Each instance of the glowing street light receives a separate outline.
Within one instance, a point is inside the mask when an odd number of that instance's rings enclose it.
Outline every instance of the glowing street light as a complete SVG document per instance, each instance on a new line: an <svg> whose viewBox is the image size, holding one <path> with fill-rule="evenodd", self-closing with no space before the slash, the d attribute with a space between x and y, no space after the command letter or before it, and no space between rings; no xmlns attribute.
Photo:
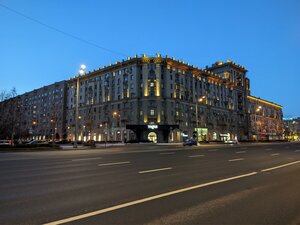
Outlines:
<svg viewBox="0 0 300 225"><path fill-rule="evenodd" d="M196 128L198 128L199 119L198 118L198 103L201 102L202 103L206 97L207 96L203 96L199 98L198 98L196 102L196 107L195 108L196 112L195 117L196 115ZM198 140L198 132L197 134L197 142Z"/></svg>
<svg viewBox="0 0 300 225"><path fill-rule="evenodd" d="M85 70L86 69L86 65L82 64L80 67L81 70Z"/></svg>
<svg viewBox="0 0 300 225"><path fill-rule="evenodd" d="M76 92L76 99L75 116L75 139L74 146L72 147L77 148L78 132L78 126L79 112L78 108L79 102L79 89L80 81L79 83L80 74L81 76L85 74L86 66L87 65L82 64L80 67L79 73L77 77Z"/></svg>

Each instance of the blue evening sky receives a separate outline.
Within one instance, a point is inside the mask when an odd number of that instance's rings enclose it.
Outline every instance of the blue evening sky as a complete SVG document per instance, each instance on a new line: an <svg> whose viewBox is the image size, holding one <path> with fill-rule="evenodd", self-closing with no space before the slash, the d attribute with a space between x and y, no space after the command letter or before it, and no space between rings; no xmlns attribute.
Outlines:
<svg viewBox="0 0 300 225"><path fill-rule="evenodd" d="M0 90L16 87L19 94L74 76L82 63L87 65L89 71L135 54L143 54L152 55L159 53L180 59L202 68L217 61L230 59L244 66L249 70L248 75L251 81L251 94L279 104L284 105L284 117L300 116L300 81L298 67L300 63L300 0L257 0L245 1L215 0L211 1L191 0L133 0L123 1L109 0L105 1L91 0L0 0L0 25L1 29L0 42ZM3 8L1 4L58 29L122 54L115 54L89 45L54 31Z"/></svg>

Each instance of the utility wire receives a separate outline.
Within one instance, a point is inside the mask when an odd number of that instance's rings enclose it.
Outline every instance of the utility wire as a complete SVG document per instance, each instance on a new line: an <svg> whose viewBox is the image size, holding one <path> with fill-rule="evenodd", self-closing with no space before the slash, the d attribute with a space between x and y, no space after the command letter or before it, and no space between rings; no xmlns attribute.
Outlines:
<svg viewBox="0 0 300 225"><path fill-rule="evenodd" d="M36 19L26 15L7 6L0 3L0 6L18 15L36 23L49 29L64 35L71 38L97 48L114 54L124 56L126 57L127 55L98 45L92 42L86 40L82 38L66 32L55 27L47 24Z"/></svg>

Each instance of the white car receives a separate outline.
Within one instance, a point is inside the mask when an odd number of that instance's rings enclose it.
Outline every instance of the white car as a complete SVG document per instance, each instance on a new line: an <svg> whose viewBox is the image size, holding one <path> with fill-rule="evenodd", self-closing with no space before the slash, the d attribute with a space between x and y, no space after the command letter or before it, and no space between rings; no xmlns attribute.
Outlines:
<svg viewBox="0 0 300 225"><path fill-rule="evenodd" d="M224 143L227 144L237 144L240 143L236 140L225 140Z"/></svg>
<svg viewBox="0 0 300 225"><path fill-rule="evenodd" d="M11 140L0 140L0 145L11 145Z"/></svg>

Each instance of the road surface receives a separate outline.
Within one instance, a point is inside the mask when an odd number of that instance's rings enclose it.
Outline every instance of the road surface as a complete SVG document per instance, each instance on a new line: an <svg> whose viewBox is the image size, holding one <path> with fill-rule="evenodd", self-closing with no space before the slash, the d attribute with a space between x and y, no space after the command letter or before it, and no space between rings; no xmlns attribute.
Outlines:
<svg viewBox="0 0 300 225"><path fill-rule="evenodd" d="M199 146L188 147L174 146L140 145L136 144L107 149L55 151L6 153L0 153L0 224L123 224L146 224L196 224L283 224L300 225L300 144L294 143L277 143L275 144L254 144Z"/></svg>

